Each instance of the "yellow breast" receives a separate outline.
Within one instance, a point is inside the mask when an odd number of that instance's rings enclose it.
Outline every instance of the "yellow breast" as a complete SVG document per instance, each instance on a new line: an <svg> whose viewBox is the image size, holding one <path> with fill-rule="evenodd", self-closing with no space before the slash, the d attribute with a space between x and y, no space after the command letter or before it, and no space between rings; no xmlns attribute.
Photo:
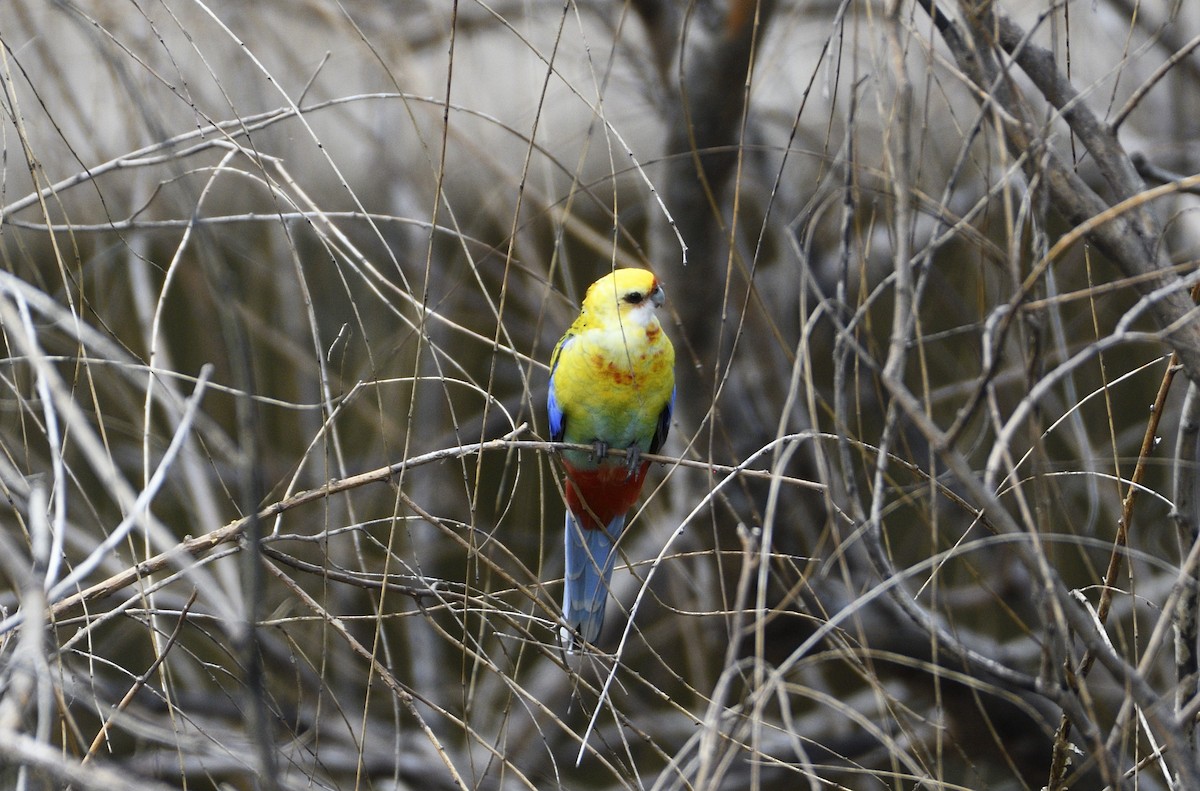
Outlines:
<svg viewBox="0 0 1200 791"><path fill-rule="evenodd" d="M591 328L571 336L560 350L555 376L555 395L567 418L567 431L570 441L589 442L597 436L620 446L652 436L658 417L669 401L674 385L674 349L659 325L655 322L646 327Z"/></svg>

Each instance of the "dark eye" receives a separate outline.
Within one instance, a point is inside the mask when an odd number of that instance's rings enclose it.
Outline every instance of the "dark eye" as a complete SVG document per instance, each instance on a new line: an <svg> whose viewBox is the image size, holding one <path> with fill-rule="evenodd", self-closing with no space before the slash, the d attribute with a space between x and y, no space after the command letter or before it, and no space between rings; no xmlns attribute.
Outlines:
<svg viewBox="0 0 1200 791"><path fill-rule="evenodd" d="M635 291L626 293L623 297L623 300L628 303L636 305L641 303L645 297L641 292Z"/></svg>

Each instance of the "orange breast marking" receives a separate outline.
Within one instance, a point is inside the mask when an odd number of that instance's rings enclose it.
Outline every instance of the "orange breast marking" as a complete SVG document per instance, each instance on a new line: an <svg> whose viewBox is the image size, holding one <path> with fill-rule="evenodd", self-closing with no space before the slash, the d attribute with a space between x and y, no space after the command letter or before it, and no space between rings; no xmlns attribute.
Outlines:
<svg viewBox="0 0 1200 791"><path fill-rule="evenodd" d="M600 353L592 354L591 366L605 381L616 385L625 386L631 385L634 380L632 371L627 367L611 359Z"/></svg>

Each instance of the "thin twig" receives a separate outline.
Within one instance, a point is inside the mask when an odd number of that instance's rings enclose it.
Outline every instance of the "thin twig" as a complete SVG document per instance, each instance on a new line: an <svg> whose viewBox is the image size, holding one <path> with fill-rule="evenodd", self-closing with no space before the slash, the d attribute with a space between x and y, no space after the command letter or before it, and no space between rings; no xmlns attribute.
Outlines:
<svg viewBox="0 0 1200 791"><path fill-rule="evenodd" d="M266 520L308 504L327 499L334 495L368 485L389 481L404 471L442 461L462 458L493 451L525 450L545 452L568 450L594 450L590 445L512 439L526 431L524 423L505 436L497 439L440 449L399 462L342 479L332 480L324 486L299 492L265 507L258 512L257 518ZM202 535L186 539L173 548L140 562L104 580L53 603L52 612L56 617L81 603L103 598L188 557L196 557L222 544L241 539L249 518L242 518ZM642 453L643 460L734 476L746 476L769 480L818 491L824 490L821 484L788 476L781 476L766 470L753 470L661 455ZM609 455L623 457L627 451L621 449L609 449ZM22 614L18 613L10 618L9 630L19 622Z"/></svg>

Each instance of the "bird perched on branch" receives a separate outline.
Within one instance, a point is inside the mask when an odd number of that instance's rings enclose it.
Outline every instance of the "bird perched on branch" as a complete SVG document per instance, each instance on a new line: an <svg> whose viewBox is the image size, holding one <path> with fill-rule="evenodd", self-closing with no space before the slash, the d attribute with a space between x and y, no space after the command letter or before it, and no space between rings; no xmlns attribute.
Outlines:
<svg viewBox="0 0 1200 791"><path fill-rule="evenodd" d="M664 302L664 291L654 275L645 269L618 269L594 282L585 295L580 314L556 346L552 355L548 405L550 432L554 441L592 445L592 451L570 450L562 452L566 500L566 566L561 639L568 652L581 640L594 643L600 633L615 556L614 547L646 478L649 462L641 459L641 452L657 453L668 435L675 394L673 348L654 312ZM609 449L625 449L625 456L608 455Z"/></svg>

